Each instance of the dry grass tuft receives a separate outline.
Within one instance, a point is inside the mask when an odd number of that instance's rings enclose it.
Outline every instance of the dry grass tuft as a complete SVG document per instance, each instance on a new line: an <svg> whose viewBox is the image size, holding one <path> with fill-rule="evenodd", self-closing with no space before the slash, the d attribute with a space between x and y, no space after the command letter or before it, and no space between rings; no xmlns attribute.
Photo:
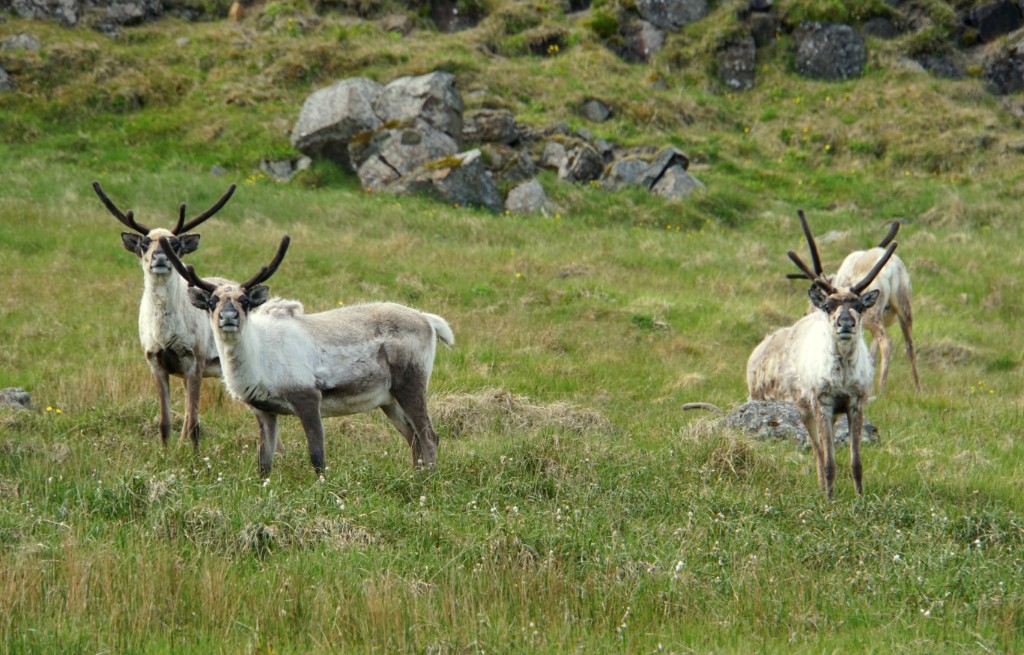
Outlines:
<svg viewBox="0 0 1024 655"><path fill-rule="evenodd" d="M611 434L616 429L603 414L595 410L581 407L565 402L542 404L532 403L527 397L516 395L504 389L491 388L472 393L450 395L435 405L432 413L437 424L445 426L451 438L478 436L499 432L536 432L546 428L554 428L578 435Z"/></svg>

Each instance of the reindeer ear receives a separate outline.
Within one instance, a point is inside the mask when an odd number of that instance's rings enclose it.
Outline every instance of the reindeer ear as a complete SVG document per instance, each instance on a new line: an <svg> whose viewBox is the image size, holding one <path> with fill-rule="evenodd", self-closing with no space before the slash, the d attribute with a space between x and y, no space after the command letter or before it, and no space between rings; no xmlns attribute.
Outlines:
<svg viewBox="0 0 1024 655"><path fill-rule="evenodd" d="M142 251L141 244L144 237L136 233L124 232L121 235L123 245L126 250L141 257Z"/></svg>
<svg viewBox="0 0 1024 655"><path fill-rule="evenodd" d="M258 285L246 290L246 295L250 302L250 306L253 308L257 307L265 303L269 298L269 288L265 285Z"/></svg>
<svg viewBox="0 0 1024 655"><path fill-rule="evenodd" d="M826 300L827 296L823 290L816 285L812 285L808 291L808 295L813 306L820 309Z"/></svg>
<svg viewBox="0 0 1024 655"><path fill-rule="evenodd" d="M179 246L181 256L195 251L199 247L200 235L198 234L186 234L178 237Z"/></svg>
<svg viewBox="0 0 1024 655"><path fill-rule="evenodd" d="M875 289L861 296L861 301L864 308L867 309L873 307L877 302L880 291L879 289Z"/></svg>
<svg viewBox="0 0 1024 655"><path fill-rule="evenodd" d="M204 311L209 310L210 293L197 287L188 287L188 296L190 301L193 306Z"/></svg>

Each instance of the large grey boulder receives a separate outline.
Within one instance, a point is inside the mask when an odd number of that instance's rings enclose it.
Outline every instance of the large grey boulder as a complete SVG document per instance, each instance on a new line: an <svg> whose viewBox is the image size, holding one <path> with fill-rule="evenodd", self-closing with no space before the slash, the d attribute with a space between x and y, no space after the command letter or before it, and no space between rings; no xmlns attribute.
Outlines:
<svg viewBox="0 0 1024 655"><path fill-rule="evenodd" d="M652 194L665 198L682 199L689 197L694 192L705 188L705 185L679 165L673 165L666 169L659 178L652 186L650 190Z"/></svg>
<svg viewBox="0 0 1024 655"><path fill-rule="evenodd" d="M161 0L100 0L94 3L97 8L105 8L105 18L113 24L126 26L137 25L149 20L157 18L163 15L163 5Z"/></svg>
<svg viewBox="0 0 1024 655"><path fill-rule="evenodd" d="M684 25L695 22L703 18L708 14L709 9L707 0L637 0L636 8L641 17L658 28L670 31L677 31Z"/></svg>
<svg viewBox="0 0 1024 655"><path fill-rule="evenodd" d="M604 167L604 161L602 155L590 144L581 142L567 149L567 157L565 163L559 168L558 177L565 181L576 183L584 183L596 180L601 177Z"/></svg>
<svg viewBox="0 0 1024 655"><path fill-rule="evenodd" d="M624 157L613 162L608 168L606 173L602 179L602 184L607 190L617 191L632 185L641 186L641 179L650 167L650 162L636 157Z"/></svg>
<svg viewBox="0 0 1024 655"><path fill-rule="evenodd" d="M1024 22L1020 3L1007 0L999 0L974 7L966 14L965 23L975 29L978 41L985 43L993 41L1000 36L1011 32L1021 27Z"/></svg>
<svg viewBox="0 0 1024 655"><path fill-rule="evenodd" d="M465 116L462 131L462 142L470 144L481 143L494 143L507 145L516 142L520 137L513 113L506 109L482 109Z"/></svg>
<svg viewBox="0 0 1024 655"><path fill-rule="evenodd" d="M461 96L455 86L455 77L449 72L435 72L426 75L399 78L387 84L373 102L373 108L376 115L383 123L396 122L421 121L443 132L457 141L462 138L464 105Z"/></svg>
<svg viewBox="0 0 1024 655"><path fill-rule="evenodd" d="M26 33L20 33L0 41L0 50L14 50L37 51L41 49L41 44L38 39L31 35Z"/></svg>
<svg viewBox="0 0 1024 655"><path fill-rule="evenodd" d="M454 139L447 134L427 124L419 124L396 128L382 128L374 132L366 148L358 155L354 155L358 164L357 173L364 189L377 191L397 182L402 178L424 164L455 155L458 151L458 146Z"/></svg>
<svg viewBox="0 0 1024 655"><path fill-rule="evenodd" d="M514 214L530 214L546 212L549 202L543 187L538 180L532 179L510 190L505 201L505 211Z"/></svg>
<svg viewBox="0 0 1024 655"><path fill-rule="evenodd" d="M73 26L77 24L82 14L82 4L77 0L10 0L10 8L22 18L35 20L44 19L56 20L66 26Z"/></svg>
<svg viewBox="0 0 1024 655"><path fill-rule="evenodd" d="M305 101L291 133L291 143L299 151L312 158L327 158L355 170L355 166L349 156L348 143L359 135L366 135L381 126L383 122L374 111L372 106L385 87L366 78L350 78L314 92Z"/></svg>
<svg viewBox="0 0 1024 655"><path fill-rule="evenodd" d="M999 95L1005 95L1024 90L1024 38L1008 47L994 53L984 66L983 74L988 90L992 93Z"/></svg>
<svg viewBox="0 0 1024 655"><path fill-rule="evenodd" d="M30 395L20 387L8 388L0 390L0 410L11 409L16 410L31 409L33 406Z"/></svg>
<svg viewBox="0 0 1024 655"><path fill-rule="evenodd" d="M387 186L385 190L395 193L412 193L430 195L452 205L482 207L497 213L503 209L502 198L493 180L483 165L481 152L477 149L451 156L447 156L435 161L429 162Z"/></svg>
<svg viewBox="0 0 1024 655"><path fill-rule="evenodd" d="M825 80L838 80L859 77L862 73L867 60L867 51L863 38L850 25L825 23L804 23L794 33L796 44L796 69L800 74L811 78Z"/></svg>
<svg viewBox="0 0 1024 655"><path fill-rule="evenodd" d="M756 43L751 35L728 44L719 51L716 56L718 77L730 89L738 91L752 89L755 83L756 63Z"/></svg>
<svg viewBox="0 0 1024 655"><path fill-rule="evenodd" d="M789 440L804 448L810 448L809 436L795 405L780 401L749 401L727 415L724 419L724 424L731 429L742 432L760 440L779 439ZM838 445L843 445L849 442L849 431L847 417L843 414L837 422L833 442ZM863 429L863 440L874 441L878 439L878 428L865 417Z"/></svg>

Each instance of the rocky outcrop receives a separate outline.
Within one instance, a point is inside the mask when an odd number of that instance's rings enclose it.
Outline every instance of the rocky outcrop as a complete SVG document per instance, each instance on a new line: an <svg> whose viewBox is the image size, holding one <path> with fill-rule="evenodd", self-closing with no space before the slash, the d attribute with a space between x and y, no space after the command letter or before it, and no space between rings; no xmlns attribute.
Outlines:
<svg viewBox="0 0 1024 655"><path fill-rule="evenodd" d="M368 134L382 125L383 121L374 112L374 103L384 87L366 78L349 78L315 92L306 99L291 133L291 143L297 150L314 159L321 158L332 160L354 169L349 153L348 145L358 135Z"/></svg>
<svg viewBox="0 0 1024 655"><path fill-rule="evenodd" d="M795 61L796 70L802 75L815 79L828 80L841 80L860 76L867 61L867 51L863 38L850 25L823 23L808 23L800 26L794 34L797 46Z"/></svg>
<svg viewBox="0 0 1024 655"><path fill-rule="evenodd" d="M789 440L804 448L810 448L809 435L794 404L780 401L749 401L727 415L723 420L724 425L729 428L749 435L759 440L780 439ZM848 421L845 415L841 415L836 424L834 443L838 445L845 445L849 439ZM863 437L865 441L878 441L878 428L865 417L863 429Z"/></svg>
<svg viewBox="0 0 1024 655"><path fill-rule="evenodd" d="M637 0L636 9L642 18L660 29L671 31L677 31L686 24L693 23L705 17L709 10L708 2L704 0Z"/></svg>

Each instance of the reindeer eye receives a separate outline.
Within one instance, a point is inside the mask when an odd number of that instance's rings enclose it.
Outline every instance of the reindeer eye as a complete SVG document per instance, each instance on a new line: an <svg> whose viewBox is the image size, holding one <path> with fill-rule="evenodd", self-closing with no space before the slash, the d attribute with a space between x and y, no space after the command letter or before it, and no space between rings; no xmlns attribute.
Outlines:
<svg viewBox="0 0 1024 655"><path fill-rule="evenodd" d="M251 302L248 297L243 295L237 300L242 309L247 312L250 310Z"/></svg>
<svg viewBox="0 0 1024 655"><path fill-rule="evenodd" d="M140 242L139 248L143 251L148 250L148 249L152 243L152 239L148 238L149 237L144 237Z"/></svg>
<svg viewBox="0 0 1024 655"><path fill-rule="evenodd" d="M214 310L219 303L219 297L215 295L210 295L208 299L208 306L210 310Z"/></svg>

